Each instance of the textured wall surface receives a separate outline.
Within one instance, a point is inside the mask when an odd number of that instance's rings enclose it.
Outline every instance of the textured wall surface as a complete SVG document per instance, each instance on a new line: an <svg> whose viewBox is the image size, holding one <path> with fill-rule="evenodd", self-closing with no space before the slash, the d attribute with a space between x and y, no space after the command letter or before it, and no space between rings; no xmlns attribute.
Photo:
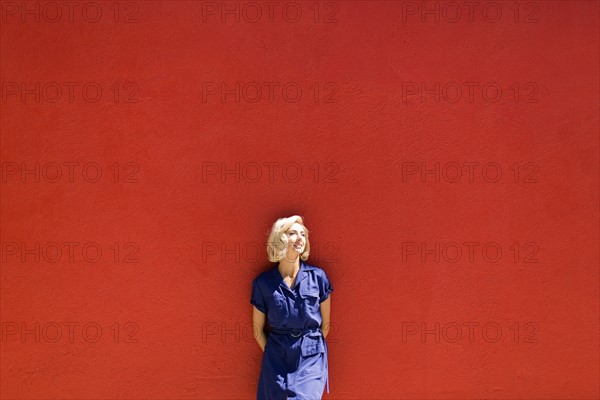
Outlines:
<svg viewBox="0 0 600 400"><path fill-rule="evenodd" d="M308 262L324 268L332 282L332 333L328 336L331 392L325 399L599 399L599 223L598 219L599 139L599 3L595 1L395 2L391 1L287 2L120 1L44 2L2 1L1 42L1 399L249 399L254 397L262 353L251 335L250 281L269 267L264 246L267 231L278 216L304 215L314 252Z"/></svg>

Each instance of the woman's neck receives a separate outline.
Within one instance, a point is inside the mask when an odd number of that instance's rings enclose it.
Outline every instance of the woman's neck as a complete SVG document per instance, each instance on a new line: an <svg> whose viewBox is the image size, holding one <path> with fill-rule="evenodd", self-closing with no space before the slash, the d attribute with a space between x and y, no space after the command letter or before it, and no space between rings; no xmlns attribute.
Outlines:
<svg viewBox="0 0 600 400"><path fill-rule="evenodd" d="M292 278L296 276L300 266L300 260L298 256L293 260L289 260L285 258L280 260L278 268L279 272L285 277L288 276Z"/></svg>

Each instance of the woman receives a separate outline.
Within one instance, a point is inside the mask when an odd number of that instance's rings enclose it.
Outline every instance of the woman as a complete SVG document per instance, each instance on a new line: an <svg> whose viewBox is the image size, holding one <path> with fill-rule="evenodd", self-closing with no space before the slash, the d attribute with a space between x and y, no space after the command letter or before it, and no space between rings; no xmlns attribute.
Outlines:
<svg viewBox="0 0 600 400"><path fill-rule="evenodd" d="M310 247L307 230L300 215L278 219L273 225L268 241L267 248L269 261L279 263L268 271L262 273L252 281L252 293L250 302L253 306L253 317L254 335L259 345L264 352L257 392L257 400L275 400L284 399L312 400L321 399L326 384L329 394L328 369L328 353L325 338L328 334L330 322L330 293L334 290L323 269L305 263L310 253ZM271 329L266 338L263 331L267 318Z"/></svg>

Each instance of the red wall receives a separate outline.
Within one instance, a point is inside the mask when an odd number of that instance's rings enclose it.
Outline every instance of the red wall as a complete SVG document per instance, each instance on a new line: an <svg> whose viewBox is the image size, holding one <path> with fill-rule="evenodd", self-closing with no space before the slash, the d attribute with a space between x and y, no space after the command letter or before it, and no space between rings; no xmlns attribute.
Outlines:
<svg viewBox="0 0 600 400"><path fill-rule="evenodd" d="M599 2L591 1L390 2L380 1L241 3L164 1L51 3L2 1L1 52L2 109L1 288L1 399L109 399L249 399L254 397L262 353L251 336L250 281L269 266L264 248L267 231L277 217L303 214L314 250L310 262L325 269L333 285L330 349L330 399L599 399L598 306Z"/></svg>

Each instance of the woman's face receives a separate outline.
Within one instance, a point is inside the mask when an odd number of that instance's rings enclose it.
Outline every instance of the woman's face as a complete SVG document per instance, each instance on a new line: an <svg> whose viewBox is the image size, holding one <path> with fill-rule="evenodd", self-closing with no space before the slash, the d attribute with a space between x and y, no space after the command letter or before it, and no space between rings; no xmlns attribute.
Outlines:
<svg viewBox="0 0 600 400"><path fill-rule="evenodd" d="M304 228L298 223L294 223L286 233L288 240L288 255L290 252L300 254L304 251L306 244L306 234Z"/></svg>

